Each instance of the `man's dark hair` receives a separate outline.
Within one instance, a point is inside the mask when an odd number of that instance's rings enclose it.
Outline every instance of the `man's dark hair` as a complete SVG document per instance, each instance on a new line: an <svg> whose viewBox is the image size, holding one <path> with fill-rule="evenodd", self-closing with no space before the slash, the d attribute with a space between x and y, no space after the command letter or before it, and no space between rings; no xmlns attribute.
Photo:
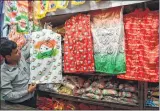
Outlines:
<svg viewBox="0 0 160 111"><path fill-rule="evenodd" d="M12 50L17 48L17 44L13 41L9 40L4 40L6 41L1 42L0 47L0 56L1 54L4 58L6 55L11 55L12 51Z"/></svg>
<svg viewBox="0 0 160 111"><path fill-rule="evenodd" d="M8 40L8 38L6 37L0 37L0 44L1 44Z"/></svg>

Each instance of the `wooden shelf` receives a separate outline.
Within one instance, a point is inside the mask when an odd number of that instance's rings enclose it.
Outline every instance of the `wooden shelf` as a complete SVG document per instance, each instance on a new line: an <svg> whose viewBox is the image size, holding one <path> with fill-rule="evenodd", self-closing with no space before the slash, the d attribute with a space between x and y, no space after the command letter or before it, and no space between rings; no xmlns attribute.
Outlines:
<svg viewBox="0 0 160 111"><path fill-rule="evenodd" d="M118 103L114 103L103 101L93 100L85 98L78 97L65 95L61 94L58 94L54 92L46 91L38 90L38 94L41 96L49 96L51 97L63 99L71 101L80 102L90 104L102 106L107 107L119 109L131 109L133 110L140 109L138 105L129 105Z"/></svg>
<svg viewBox="0 0 160 111"><path fill-rule="evenodd" d="M159 107L145 107L144 110L159 110Z"/></svg>

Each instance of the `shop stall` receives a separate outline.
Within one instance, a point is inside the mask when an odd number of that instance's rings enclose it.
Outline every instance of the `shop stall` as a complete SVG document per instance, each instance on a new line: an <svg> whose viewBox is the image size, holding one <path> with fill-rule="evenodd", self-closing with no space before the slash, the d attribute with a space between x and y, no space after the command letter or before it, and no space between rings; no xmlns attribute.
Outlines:
<svg viewBox="0 0 160 111"><path fill-rule="evenodd" d="M37 92L37 109L50 110L108 110L106 109L115 110L126 109L128 110L159 109L159 79L158 75L159 69L159 56L158 52L159 40L159 0L127 1L98 0L90 1L80 1L74 0L72 1L30 1L25 3L23 2L6 2L6 4L11 4L5 9L9 9L5 13L5 24L9 25L10 28L8 36L9 39L15 41L22 50L28 50L24 47L27 41L30 41L30 56L28 60L29 64L30 64L31 82L38 84Z"/></svg>

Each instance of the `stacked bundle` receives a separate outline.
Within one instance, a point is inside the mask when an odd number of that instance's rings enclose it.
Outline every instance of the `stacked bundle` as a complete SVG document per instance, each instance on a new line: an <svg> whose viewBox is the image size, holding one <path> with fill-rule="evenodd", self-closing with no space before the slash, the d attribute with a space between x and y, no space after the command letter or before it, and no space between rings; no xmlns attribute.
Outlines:
<svg viewBox="0 0 160 111"><path fill-rule="evenodd" d="M136 105L138 102L137 91L136 93L137 87L131 83L127 83L119 84L118 79L112 77L104 78L106 77L95 76L88 78L88 79L76 76L66 76L62 79L64 80L62 84L56 85L52 85L51 91L55 90L54 91L61 94L73 96L77 96L79 97L92 99L104 101L118 103L133 105Z"/></svg>
<svg viewBox="0 0 160 111"><path fill-rule="evenodd" d="M53 108L53 104L52 99L51 99L44 97L39 97L37 100L37 108L43 110L52 110Z"/></svg>
<svg viewBox="0 0 160 111"><path fill-rule="evenodd" d="M136 105L138 102L138 97L136 92L137 90L136 86L132 85L128 83L124 84L120 84L119 87L119 101L120 101L125 104L127 104Z"/></svg>
<svg viewBox="0 0 160 111"><path fill-rule="evenodd" d="M18 33L16 30L16 26L15 25L11 27L11 30L8 36L10 40L11 40L17 43L17 44L20 49L25 45L26 41L26 40L23 34L22 33Z"/></svg>
<svg viewBox="0 0 160 111"><path fill-rule="evenodd" d="M159 95L159 87L152 87L154 88L150 88L149 92L148 90L146 105L145 103L146 106L155 107L159 107L160 106Z"/></svg>
<svg viewBox="0 0 160 111"><path fill-rule="evenodd" d="M74 16L68 20L66 21L65 25L65 29L64 46L64 72L67 73L79 73L92 72L95 70L94 67L94 62L93 51L92 40L90 22L90 16L88 15L80 14L78 15L74 17Z"/></svg>

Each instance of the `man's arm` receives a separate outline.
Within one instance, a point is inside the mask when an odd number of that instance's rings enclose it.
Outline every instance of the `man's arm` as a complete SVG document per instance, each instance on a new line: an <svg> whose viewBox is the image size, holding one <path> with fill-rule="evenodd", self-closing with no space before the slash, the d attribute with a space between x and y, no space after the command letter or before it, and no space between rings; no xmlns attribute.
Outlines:
<svg viewBox="0 0 160 111"><path fill-rule="evenodd" d="M22 53L22 54L26 60L27 59L28 59L30 55L30 40L28 40L24 47L21 49Z"/></svg>
<svg viewBox="0 0 160 111"><path fill-rule="evenodd" d="M6 77L3 75L1 78L1 92L3 99L10 101L19 99L26 95L27 93L28 95L28 89L24 90L17 91L13 91L13 88L11 84L11 80Z"/></svg>

